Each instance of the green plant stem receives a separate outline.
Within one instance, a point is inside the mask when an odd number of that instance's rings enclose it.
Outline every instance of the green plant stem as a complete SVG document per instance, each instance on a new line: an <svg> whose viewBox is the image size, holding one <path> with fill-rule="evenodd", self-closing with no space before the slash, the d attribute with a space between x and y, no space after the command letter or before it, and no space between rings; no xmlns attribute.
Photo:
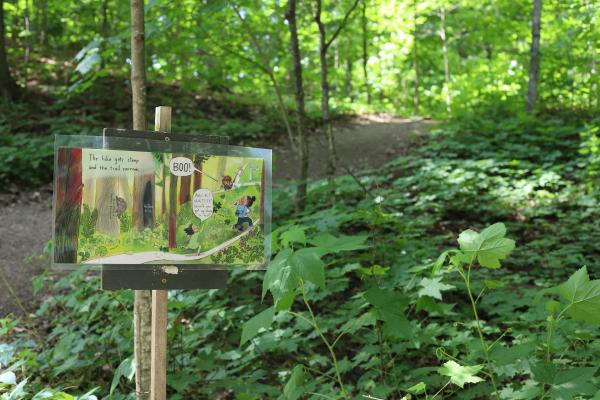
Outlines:
<svg viewBox="0 0 600 400"><path fill-rule="evenodd" d="M306 296L306 292L303 280L301 278L300 283L303 301L308 310L312 320L312 325L315 329L328 349L333 363L336 375L337 380L344 398L349 399L349 397L342 380L336 355L335 354L333 346L329 342L322 332L317 322L313 311L308 301Z"/></svg>
<svg viewBox="0 0 600 400"><path fill-rule="evenodd" d="M489 350L486 345L482 330L481 325L480 319L478 315L476 303L471 290L470 282L470 278L473 262L472 260L468 267L466 277L463 271L458 270L465 282L469 299L470 299L472 309L476 322L476 326L485 358L489 376L497 399L500 399L500 397L491 364L491 360L489 354Z"/></svg>

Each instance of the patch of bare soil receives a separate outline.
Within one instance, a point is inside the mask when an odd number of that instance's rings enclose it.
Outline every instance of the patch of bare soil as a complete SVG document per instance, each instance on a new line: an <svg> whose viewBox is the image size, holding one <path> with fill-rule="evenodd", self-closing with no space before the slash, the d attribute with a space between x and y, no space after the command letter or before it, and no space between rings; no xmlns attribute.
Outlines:
<svg viewBox="0 0 600 400"><path fill-rule="evenodd" d="M337 152L341 167L345 166L353 170L365 167L378 167L405 153L410 146L416 144L425 134L432 121L420 119L404 119L383 115L365 115L334 124L334 134ZM273 167L274 183L283 180L297 179L299 175L299 161L287 141L273 147L274 156ZM309 178L316 179L326 176L326 170L328 153L326 140L323 132L318 131L312 133L309 142ZM338 174L344 174L344 170L340 167Z"/></svg>

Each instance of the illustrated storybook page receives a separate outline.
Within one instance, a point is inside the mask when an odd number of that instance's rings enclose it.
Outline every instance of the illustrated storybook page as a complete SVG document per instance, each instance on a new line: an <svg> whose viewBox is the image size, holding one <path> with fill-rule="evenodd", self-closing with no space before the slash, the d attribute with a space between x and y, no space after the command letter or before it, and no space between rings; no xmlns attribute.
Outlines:
<svg viewBox="0 0 600 400"><path fill-rule="evenodd" d="M57 135L55 141L54 216L53 240L54 245L53 266L60 268L73 268L83 265L99 266L103 265L136 266L142 265L183 264L200 268L229 268L235 266L257 269L264 267L270 258L271 200L271 150L211 143L178 141L175 134L168 141L129 137L99 136L69 136Z"/></svg>

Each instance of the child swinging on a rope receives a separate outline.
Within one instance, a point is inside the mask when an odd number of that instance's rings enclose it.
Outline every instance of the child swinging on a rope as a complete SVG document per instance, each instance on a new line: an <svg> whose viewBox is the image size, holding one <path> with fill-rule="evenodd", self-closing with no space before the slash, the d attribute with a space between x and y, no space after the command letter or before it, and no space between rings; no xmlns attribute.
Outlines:
<svg viewBox="0 0 600 400"><path fill-rule="evenodd" d="M243 196L240 200L235 202L236 209L235 214L238 219L236 225L235 223L234 228L240 231L244 231L244 224L247 223L248 225L248 229L253 226L253 222L250 216L251 212L250 208L256 199L256 196Z"/></svg>

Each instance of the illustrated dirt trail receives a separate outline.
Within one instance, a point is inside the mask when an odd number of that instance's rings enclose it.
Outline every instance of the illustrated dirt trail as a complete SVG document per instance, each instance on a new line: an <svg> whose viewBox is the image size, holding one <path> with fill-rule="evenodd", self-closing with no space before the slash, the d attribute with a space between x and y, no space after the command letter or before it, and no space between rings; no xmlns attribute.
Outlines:
<svg viewBox="0 0 600 400"><path fill-rule="evenodd" d="M22 302L32 310L31 302L33 298L30 280L48 264L48 258L39 258L46 243L51 239L52 215L52 200L45 187L13 196L19 201L8 200L12 196L5 196L0 199L9 204L0 206L0 266L12 284ZM364 167L378 167L400 155L424 134L429 122L425 121L393 118L384 116L365 116L337 123L334 130L339 159L352 170ZM282 144L263 143L264 147L273 147L273 166L274 187L284 181L298 177L298 161L285 140ZM309 178L314 179L324 177L326 169L327 151L321 132L313 132L310 141L310 155ZM17 306L4 286L0 282L0 317L10 312L18 312ZM340 169L340 174L345 172Z"/></svg>

